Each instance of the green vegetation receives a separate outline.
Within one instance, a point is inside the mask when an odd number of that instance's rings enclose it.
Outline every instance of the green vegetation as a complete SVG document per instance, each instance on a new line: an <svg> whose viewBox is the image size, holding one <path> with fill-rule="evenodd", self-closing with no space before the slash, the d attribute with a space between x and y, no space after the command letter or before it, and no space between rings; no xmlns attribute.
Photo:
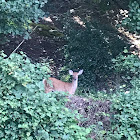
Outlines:
<svg viewBox="0 0 140 140"><path fill-rule="evenodd" d="M45 0L25 0L27 1L19 0L1 0L0 3L0 35L1 37L10 34L14 35L12 36L19 35L24 35L26 39L27 38L29 37L29 33L30 29L29 24L33 21L37 23L40 20L37 20L45 14L41 9L47 1Z"/></svg>
<svg viewBox="0 0 140 140"><path fill-rule="evenodd" d="M131 89L127 95L125 92L121 92L116 95L112 101L112 111L115 112L113 118L114 116L112 123L112 129L109 135L111 138L112 139L117 140L122 139L126 139L130 140L132 139L136 140L140 139L140 120L139 116L140 112L139 105L140 107L140 85L139 83L136 87ZM140 84L140 79L139 82ZM137 81L132 81L135 82Z"/></svg>
<svg viewBox="0 0 140 140"><path fill-rule="evenodd" d="M79 77L78 89L75 95L68 98L66 93L60 92L45 93L42 80L50 78L50 68L49 60L45 63L40 62L36 63L31 61L23 52L13 53L9 57L0 51L0 140L15 140L19 139L24 140L90 140L91 138L99 140L139 140L140 138L140 77L140 59L135 50L134 52L130 51L130 43L127 38L116 29L114 23L120 8L118 2L107 0L91 0L87 2L86 0L66 1L59 0L50 2L54 7L49 8L57 11L53 16L54 21L58 24L63 24L58 27L47 25L42 22L38 23L40 18L44 16L43 7L47 2L47 0L0 0L0 43L2 44L9 39L18 39L14 36L24 36L25 40L29 38L29 33L32 27L37 27L35 33L38 43L46 47L40 48L42 54L39 54L37 59L39 60L41 56L50 58L49 53L53 51L51 54L55 55L58 64L54 67L58 67L55 77L58 73L62 81L70 81L70 75L66 75L69 69L76 71L80 69L84 70L83 74ZM140 4L138 0L130 0L128 17L123 20L120 26L124 26L129 31L139 34L140 28ZM4 46L0 46L1 51L11 43ZM28 51L33 51L34 43ZM60 40L61 44L61 48L57 46ZM53 45L53 49L48 51ZM61 27L62 32L58 31ZM62 55L61 58L56 56ZM116 4L119 8L116 8ZM110 86L110 80L112 85ZM56 54L62 52L58 55Z"/></svg>
<svg viewBox="0 0 140 140"><path fill-rule="evenodd" d="M114 68L116 72L120 77L121 81L120 82L120 87L118 91L114 92L111 94L107 94L102 92L98 92L97 96L95 91L93 92L91 91L88 96L94 100L95 101L110 101L111 103L111 109L109 114L105 114L105 112L99 112L105 115L109 115L110 117L110 123L109 129L107 129L103 128L103 126L102 122L97 122L101 124L99 128L99 124L94 125L93 130L94 133L96 133L96 138L100 140L100 139L111 140L130 140L134 139L135 140L139 140L140 138L140 121L139 117L140 111L139 107L140 105L140 73L139 69L140 67L140 63L139 58L135 55L129 54L127 50L125 49L122 56L122 54L121 54L115 59L113 59L114 67Z"/></svg>
<svg viewBox="0 0 140 140"><path fill-rule="evenodd" d="M38 64L40 63L35 64L31 63L29 59L23 54L20 55L16 54L12 54L9 58L5 58L6 56L2 53L0 57L0 105L0 139L10 139L8 140L17 139L26 139L30 140L53 139L80 140L87 140L86 136L90 133L90 129L81 127L77 125L76 117L80 119L77 114L73 113L65 107L66 98L64 97L67 95L60 93L50 93L48 94L44 93L44 88L42 83L42 79L48 77L49 70L47 64Z"/></svg>
<svg viewBox="0 0 140 140"><path fill-rule="evenodd" d="M129 29L131 31L135 32L139 32L140 34L140 1L138 0L134 1L129 4L129 13L127 18L124 19L126 20L123 20L122 25Z"/></svg>
<svg viewBox="0 0 140 140"><path fill-rule="evenodd" d="M128 54L128 50L124 50L124 54L125 52L126 56L121 55L115 60L114 58L116 72L120 75L122 80L120 92L119 92L113 96L111 100L112 102L112 111L114 115L113 116L112 121L112 125L111 129L108 133L108 139L112 139L116 140L125 139L131 140L132 139L136 140L140 139L140 125L139 127L140 121L139 117L140 111L139 107L140 105L140 73L139 69L140 67L140 63L139 59L136 55Z"/></svg>
<svg viewBox="0 0 140 140"><path fill-rule="evenodd" d="M139 79L140 73L139 68L140 70L140 61L137 55L131 54L130 55L128 51L126 48L123 52L123 54L118 55L116 59L112 59L112 60L114 64L113 68L114 68L116 72L115 72L118 76L120 80L119 82L121 82L119 83L123 85L119 88L122 88L122 90L125 88L127 90L131 89L132 86L134 86L132 81L136 79Z"/></svg>
<svg viewBox="0 0 140 140"><path fill-rule="evenodd" d="M123 49L126 45L122 39L117 35L117 31L108 25L102 24L101 23L96 21L88 23L87 21L86 25L86 28L81 28L79 24L75 25L73 21L67 21L65 29L66 29L66 33L67 37L68 45L64 46L65 58L65 65L63 69L61 70L76 69L84 69L84 76L80 76L80 83L82 87L90 88L91 89L95 86L97 81L103 81L108 78L111 72L110 68L112 65L112 58L115 58ZM78 28L78 33L77 31Z"/></svg>

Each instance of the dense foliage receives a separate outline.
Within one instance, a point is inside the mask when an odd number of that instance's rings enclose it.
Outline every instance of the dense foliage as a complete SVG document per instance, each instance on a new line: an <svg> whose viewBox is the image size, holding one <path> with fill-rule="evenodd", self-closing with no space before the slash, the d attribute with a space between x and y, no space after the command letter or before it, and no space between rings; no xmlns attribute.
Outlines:
<svg viewBox="0 0 140 140"><path fill-rule="evenodd" d="M65 107L66 97L65 99L65 94L61 93L50 93L48 94L44 93L44 88L42 83L42 79L48 77L49 68L47 64L38 64L40 63L35 64L31 63L29 59L23 54L20 55L16 54L12 54L9 58L5 58L6 56L2 53L0 57L0 105L0 139L4 139L11 140L15 139L30 140L40 140L47 139L54 140L58 139L77 140L87 140L86 135L91 131L77 125L75 113L73 113Z"/></svg>
<svg viewBox="0 0 140 140"><path fill-rule="evenodd" d="M114 34L118 32L117 31L107 25L101 23L96 21L92 22L87 22L84 27L80 27L80 25L73 23L69 21L66 25L65 28L67 37L68 45L64 46L65 56L65 68L63 69L83 69L84 71L84 78L82 75L78 78L82 79L82 83L81 81L83 87L93 87L97 81L105 80L108 76L108 74L110 71L109 67L111 67L112 63L111 59L117 55L126 45L122 39L116 34Z"/></svg>
<svg viewBox="0 0 140 140"><path fill-rule="evenodd" d="M140 107L140 84L138 84L135 88L131 89L129 93L127 94L126 94L123 92L118 94L118 95L114 97L114 100L112 100L112 108L115 113L112 124L112 130L110 135L111 137L111 139L117 140L122 139L126 139L130 140L132 139L136 140L140 139L140 120L139 116L140 112L139 105ZM140 83L140 80L138 79L137 83ZM136 81L137 80L133 81L135 83Z"/></svg>
<svg viewBox="0 0 140 140"><path fill-rule="evenodd" d="M64 14L64 18L63 31L66 36L66 40L68 44L64 46L65 62L64 67L61 69L67 72L70 69L76 70L80 69L84 69L84 74L79 77L80 81L78 95L82 95L81 91L83 91L89 88L88 96L93 99L98 101L105 100L105 101L110 100L112 108L112 113L108 114L105 112L100 112L97 114L93 110L91 117L98 115L100 119L104 116L111 116L111 124L108 129L103 129L103 123L99 120L92 127L93 132L98 139L115 140L132 140L130 139L139 140L140 138L140 108L139 110L140 102L140 63L139 58L135 55L130 55L126 48L123 53L124 54L118 55L126 45L118 32L109 25L95 20L92 22L89 15L89 20L85 18L79 17L80 22L82 21L82 25L73 20L73 13L68 12L66 17ZM78 126L78 119L80 119L79 114L71 111L65 107L66 100L67 102L66 94L57 92L45 94L42 79L49 77L49 68L48 64L39 63L33 64L21 51L21 54L13 54L8 58L2 52L0 58L0 135L0 139L5 140L19 139L36 140L88 140L87 136L90 132L90 129ZM28 38L28 32L30 29L29 24L33 21L38 22L38 18L43 16L42 6L48 1L46 0L25 0L0 0L0 35L4 37L8 34L17 35L26 35ZM140 21L139 17L140 13L139 4L139 0L131 2L130 9L128 17L123 22L123 24L132 31L140 32ZM109 95L101 92L96 92L93 88L97 82L101 83L110 78L110 76L118 75L120 80L118 93ZM101 4L102 0L89 0L88 6L94 2L100 3L101 8L106 5L110 7L108 0L105 0L103 4ZM76 0L74 4L87 3L87 0ZM81 108L90 116L87 108ZM59 7L62 7L58 0ZM91 109L91 104L87 103ZM92 13L92 7L89 11ZM64 79L69 79L69 76ZM64 3L64 7L66 7L65 2ZM103 9L105 12L106 8Z"/></svg>
<svg viewBox="0 0 140 140"><path fill-rule="evenodd" d="M112 119L112 127L110 133L109 131L108 139L112 139L117 140L126 139L130 140L132 139L136 140L140 139L140 116L139 118L140 110L139 108L140 104L140 73L139 69L140 67L140 63L139 58L135 55L131 55L133 54L125 56L121 55L115 60L112 60L116 63L115 64L116 71L122 74L123 72L123 77L121 78L125 78L126 83L125 83L127 88L123 87L124 89L113 97L111 101L112 101L112 110L114 115ZM123 52L128 53L127 49ZM131 83L131 89L129 84L129 83Z"/></svg>
<svg viewBox="0 0 140 140"><path fill-rule="evenodd" d="M44 13L41 9L43 6L47 1L47 0L12 0L5 1L7 0L1 0L0 3L0 35L3 36L7 34L18 35L27 35L26 37L28 37L28 32L30 30L29 25L32 22L30 21L38 22L38 19L44 15Z"/></svg>
<svg viewBox="0 0 140 140"><path fill-rule="evenodd" d="M127 27L130 31L135 31L140 33L140 1L138 0L134 1L129 4L129 13L127 18L125 18L125 19L122 23L123 25Z"/></svg>
<svg viewBox="0 0 140 140"><path fill-rule="evenodd" d="M140 74L140 60L138 56L133 54L129 54L128 50L126 48L123 52L123 54L118 55L116 59L112 59L113 63L114 63L113 68L114 68L116 72L115 74L118 75L121 80L120 81L120 85L122 84L124 86L121 86L122 88L125 87L127 89L131 88L133 84L132 83L131 81L139 78Z"/></svg>

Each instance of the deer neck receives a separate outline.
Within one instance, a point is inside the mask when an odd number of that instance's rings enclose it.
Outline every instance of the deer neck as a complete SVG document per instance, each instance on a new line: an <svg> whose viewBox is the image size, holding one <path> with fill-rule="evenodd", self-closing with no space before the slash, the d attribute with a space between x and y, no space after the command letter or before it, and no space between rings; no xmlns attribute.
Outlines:
<svg viewBox="0 0 140 140"><path fill-rule="evenodd" d="M75 92L77 88L78 84L78 79L76 80L73 79L72 82L72 88L73 92Z"/></svg>

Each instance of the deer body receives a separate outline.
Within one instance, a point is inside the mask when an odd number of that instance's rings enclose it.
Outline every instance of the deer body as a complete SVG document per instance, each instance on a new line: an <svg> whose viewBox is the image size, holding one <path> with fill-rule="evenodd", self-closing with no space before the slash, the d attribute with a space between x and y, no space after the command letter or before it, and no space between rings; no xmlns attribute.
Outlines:
<svg viewBox="0 0 140 140"><path fill-rule="evenodd" d="M45 91L46 93L54 91L61 91L66 92L70 94L74 94L77 88L78 84L78 75L81 75L83 72L83 70L81 70L78 72L74 72L71 70L69 70L69 74L73 76L72 83L64 82L55 78L50 77L49 80L51 81L52 85L52 86L47 83L47 80L44 79L43 81L45 89Z"/></svg>

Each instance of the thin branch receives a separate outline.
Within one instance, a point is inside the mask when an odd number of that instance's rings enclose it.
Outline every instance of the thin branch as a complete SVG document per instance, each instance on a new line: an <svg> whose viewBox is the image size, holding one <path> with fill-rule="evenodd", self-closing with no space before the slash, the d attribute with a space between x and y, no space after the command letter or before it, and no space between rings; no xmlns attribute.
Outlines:
<svg viewBox="0 0 140 140"><path fill-rule="evenodd" d="M9 56L8 59L11 55L11 54L15 53L18 48L24 43L25 39L22 40L22 41L16 48ZM34 32L38 25L32 30L32 32L28 35L30 35Z"/></svg>

